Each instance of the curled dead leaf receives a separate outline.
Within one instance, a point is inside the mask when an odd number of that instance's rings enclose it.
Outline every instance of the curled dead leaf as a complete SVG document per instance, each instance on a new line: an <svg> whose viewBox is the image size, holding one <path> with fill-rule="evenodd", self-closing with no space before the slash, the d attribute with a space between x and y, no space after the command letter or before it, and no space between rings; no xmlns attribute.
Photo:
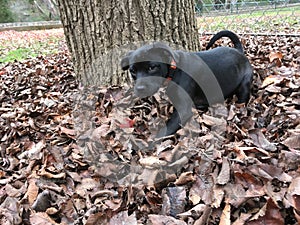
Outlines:
<svg viewBox="0 0 300 225"><path fill-rule="evenodd" d="M55 222L47 213L39 212L37 213L32 213L30 217L30 222L31 224L40 225L57 225L59 224Z"/></svg>
<svg viewBox="0 0 300 225"><path fill-rule="evenodd" d="M230 225L231 223L230 214L231 216L231 207L229 203L227 202L224 208L221 216L219 225Z"/></svg>
<svg viewBox="0 0 300 225"><path fill-rule="evenodd" d="M162 193L163 202L162 207L162 214L165 215L170 215L174 217L176 217L178 213L179 214L184 212L186 201L186 192L185 187L167 187L169 188L165 188Z"/></svg>
<svg viewBox="0 0 300 225"><path fill-rule="evenodd" d="M153 168L160 168L162 166L166 165L167 163L166 161L160 160L158 157L152 156L149 157L141 158L139 161L141 165L146 167Z"/></svg>
<svg viewBox="0 0 300 225"><path fill-rule="evenodd" d="M300 134L296 135L294 135L289 137L285 139L282 143L283 144L286 146L290 149L295 149L300 150Z"/></svg>
<svg viewBox="0 0 300 225"><path fill-rule="evenodd" d="M282 61L283 55L281 52L271 52L269 55L269 59L271 63L274 62L275 62L276 66L280 67L282 65Z"/></svg>
<svg viewBox="0 0 300 225"><path fill-rule="evenodd" d="M39 189L37 185L36 184L36 179L32 178L29 181L29 183L26 195L27 195L28 201L30 205L32 205L36 199L38 194Z"/></svg>
<svg viewBox="0 0 300 225"><path fill-rule="evenodd" d="M193 172L189 171L190 172L185 172L181 174L180 175L179 177L175 182L176 185L184 185L190 182L194 182L195 180L195 176L194 178Z"/></svg>
<svg viewBox="0 0 300 225"><path fill-rule="evenodd" d="M230 167L229 162L227 157L224 157L222 163L222 167L220 172L217 178L217 183L221 185L223 185L227 183L228 181L229 183L230 177Z"/></svg>
<svg viewBox="0 0 300 225"><path fill-rule="evenodd" d="M138 224L137 221L135 213L134 213L129 216L127 211L122 211L112 217L108 225L114 225L118 224L127 225L136 225Z"/></svg>
<svg viewBox="0 0 300 225"><path fill-rule="evenodd" d="M39 170L37 174L40 176L41 176L51 179L64 179L66 178L66 174L67 173L63 172L56 174L49 172L44 168L40 169L42 170Z"/></svg>
<svg viewBox="0 0 300 225"><path fill-rule="evenodd" d="M32 209L33 209L37 212L45 212L51 205L51 199L50 192L48 190L44 190L43 192L38 195L35 201L32 205Z"/></svg>
<svg viewBox="0 0 300 225"><path fill-rule="evenodd" d="M175 218L170 216L158 215L150 214L149 217L149 225L163 225L167 224L174 225L187 225L184 221L176 219Z"/></svg>
<svg viewBox="0 0 300 225"><path fill-rule="evenodd" d="M264 87L271 85L269 84L280 83L284 78L280 76L270 75L271 76L267 76L264 80L262 84L261 88L266 88Z"/></svg>

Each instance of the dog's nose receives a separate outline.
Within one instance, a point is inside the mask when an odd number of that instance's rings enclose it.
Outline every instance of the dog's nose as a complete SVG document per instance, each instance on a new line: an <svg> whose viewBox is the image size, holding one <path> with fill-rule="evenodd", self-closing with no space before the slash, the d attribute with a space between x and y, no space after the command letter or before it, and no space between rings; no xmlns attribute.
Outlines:
<svg viewBox="0 0 300 225"><path fill-rule="evenodd" d="M143 91L147 88L146 87L145 85L138 85L137 87L136 85L136 90L139 91Z"/></svg>

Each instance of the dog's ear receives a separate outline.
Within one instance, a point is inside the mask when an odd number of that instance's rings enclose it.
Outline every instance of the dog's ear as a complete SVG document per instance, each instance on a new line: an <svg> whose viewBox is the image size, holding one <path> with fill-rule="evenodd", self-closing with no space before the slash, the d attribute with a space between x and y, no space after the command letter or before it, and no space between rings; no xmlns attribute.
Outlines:
<svg viewBox="0 0 300 225"><path fill-rule="evenodd" d="M171 59L167 61L170 62L173 60L177 61L173 50L167 45L161 42L157 42L153 44L153 48L156 49L158 49L162 51L167 58L168 56L168 59Z"/></svg>
<svg viewBox="0 0 300 225"><path fill-rule="evenodd" d="M133 52L134 51L130 51L126 54L127 55L123 57L121 61L121 67L123 71L124 69L124 71L129 69L129 60Z"/></svg>

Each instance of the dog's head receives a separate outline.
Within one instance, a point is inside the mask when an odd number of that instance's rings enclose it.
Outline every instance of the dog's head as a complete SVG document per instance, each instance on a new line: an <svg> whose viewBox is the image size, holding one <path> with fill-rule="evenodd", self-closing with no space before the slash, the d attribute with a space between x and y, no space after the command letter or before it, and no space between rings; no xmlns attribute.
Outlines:
<svg viewBox="0 0 300 225"><path fill-rule="evenodd" d="M135 83L134 91L135 95L141 98L145 97L150 96L157 92L168 75L170 67L175 59L174 54L170 47L160 42L157 42L149 45L145 45L141 47L136 50L128 52L126 56L121 60L121 66L123 70L129 70L133 79L134 79Z"/></svg>

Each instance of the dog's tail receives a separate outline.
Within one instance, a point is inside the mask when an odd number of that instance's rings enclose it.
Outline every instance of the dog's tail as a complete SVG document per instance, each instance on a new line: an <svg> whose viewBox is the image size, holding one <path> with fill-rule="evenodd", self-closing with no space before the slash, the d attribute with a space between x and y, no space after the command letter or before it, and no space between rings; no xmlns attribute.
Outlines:
<svg viewBox="0 0 300 225"><path fill-rule="evenodd" d="M227 30L223 30L214 35L209 42L206 48L206 50L207 50L212 47L214 43L218 40L223 37L227 37L231 40L234 45L235 48L242 53L244 53L244 50L242 44L239 39L237 35L236 34L232 32Z"/></svg>

